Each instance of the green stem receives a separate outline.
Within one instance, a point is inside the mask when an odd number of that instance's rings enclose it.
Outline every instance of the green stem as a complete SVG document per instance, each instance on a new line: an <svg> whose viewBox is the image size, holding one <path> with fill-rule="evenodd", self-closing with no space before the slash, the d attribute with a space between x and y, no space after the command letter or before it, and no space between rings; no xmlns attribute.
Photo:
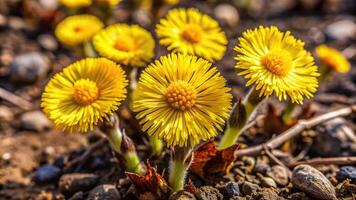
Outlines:
<svg viewBox="0 0 356 200"><path fill-rule="evenodd" d="M185 164L184 161L176 160L171 160L170 164L169 183L170 186L172 190L172 193L183 189L184 185L184 182L187 170L189 166L190 165Z"/></svg>
<svg viewBox="0 0 356 200"><path fill-rule="evenodd" d="M291 122L293 112L295 107L295 104L289 101L288 101L283 111L282 116L282 117L284 124L289 124L290 120Z"/></svg>
<svg viewBox="0 0 356 200"><path fill-rule="evenodd" d="M83 44L83 48L84 56L87 57L96 57L98 56L95 50L94 49L93 45L92 45L91 41L88 41Z"/></svg>
<svg viewBox="0 0 356 200"><path fill-rule="evenodd" d="M136 152L129 152L124 155L126 163L125 162L126 167L126 171L138 174L143 174L144 172L144 170L140 162L140 160Z"/></svg>
<svg viewBox="0 0 356 200"><path fill-rule="evenodd" d="M243 107L239 110L243 109L244 113L241 119L238 120L238 124L231 125L230 120L229 121L229 122L220 142L218 146L218 149L225 149L235 144L247 123L250 117L255 110L263 99L259 97L259 95L257 91L253 88L252 88L247 96L241 106ZM230 116L234 117L236 117L239 115L237 114L235 114ZM235 105L238 106L240 105Z"/></svg>
<svg viewBox="0 0 356 200"><path fill-rule="evenodd" d="M110 141L112 148L116 151L114 152L121 153L121 146L122 138L122 134L120 130L121 129L115 128L111 130L107 136L108 136L109 141L109 143Z"/></svg>
<svg viewBox="0 0 356 200"><path fill-rule="evenodd" d="M157 137L152 137L152 136L148 139L150 139L150 144L153 156L154 155L160 155L162 152L164 144L163 144L162 140L161 140Z"/></svg>

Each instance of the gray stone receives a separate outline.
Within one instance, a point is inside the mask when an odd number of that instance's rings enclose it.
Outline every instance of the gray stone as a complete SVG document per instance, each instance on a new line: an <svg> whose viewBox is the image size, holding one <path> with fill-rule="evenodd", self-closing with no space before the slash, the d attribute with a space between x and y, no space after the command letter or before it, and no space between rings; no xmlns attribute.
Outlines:
<svg viewBox="0 0 356 200"><path fill-rule="evenodd" d="M293 186L306 193L313 197L321 199L330 200L337 200L334 187L330 182L321 172L314 168L308 165L300 165L296 167L295 167L292 174L292 182Z"/></svg>
<svg viewBox="0 0 356 200"><path fill-rule="evenodd" d="M242 192L246 195L250 195L257 192L260 188L257 184L255 184L248 182L244 182L242 186Z"/></svg>
<svg viewBox="0 0 356 200"><path fill-rule="evenodd" d="M235 27L238 25L239 19L239 14L236 8L229 4L221 4L217 6L216 7L214 10L214 14L218 20L225 22L225 23L231 27Z"/></svg>
<svg viewBox="0 0 356 200"><path fill-rule="evenodd" d="M93 174L81 173L71 173L73 174L68 174L62 175L59 181L59 188L60 192L67 196L73 195L75 193L79 191L87 191L91 189L97 185L99 179L97 175Z"/></svg>
<svg viewBox="0 0 356 200"><path fill-rule="evenodd" d="M33 83L38 80L43 79L47 74L50 68L49 61L47 57L42 54L38 52L32 52L24 54L15 57L13 62L11 63L10 68L10 77L12 81L23 83Z"/></svg>
<svg viewBox="0 0 356 200"><path fill-rule="evenodd" d="M52 124L44 114L40 111L29 111L31 112L27 112L21 115L20 119L21 125L24 128L30 130L34 130L39 132L50 129L52 126Z"/></svg>
<svg viewBox="0 0 356 200"><path fill-rule="evenodd" d="M356 25L353 21L345 19L346 20L337 21L333 23L328 25L325 30L326 35L331 38L337 40L342 41L346 41L350 39L355 39L356 37Z"/></svg>
<svg viewBox="0 0 356 200"><path fill-rule="evenodd" d="M288 176L288 172L285 167L278 165L276 165L272 167L266 174L270 177L278 184L284 186L288 184L289 180Z"/></svg>
<svg viewBox="0 0 356 200"><path fill-rule="evenodd" d="M231 181L230 181L219 187L218 188L220 192L224 197L225 199L229 199L234 197L242 195L240 193L240 192L238 183Z"/></svg>

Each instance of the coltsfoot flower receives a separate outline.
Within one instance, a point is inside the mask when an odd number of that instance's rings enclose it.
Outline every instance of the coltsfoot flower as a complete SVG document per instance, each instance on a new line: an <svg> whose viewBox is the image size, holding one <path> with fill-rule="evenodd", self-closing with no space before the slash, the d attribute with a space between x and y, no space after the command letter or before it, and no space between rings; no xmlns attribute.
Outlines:
<svg viewBox="0 0 356 200"><path fill-rule="evenodd" d="M71 8L76 8L90 6L92 4L92 0L59 0L59 4L60 3L66 7Z"/></svg>
<svg viewBox="0 0 356 200"><path fill-rule="evenodd" d="M70 47L76 46L85 42L89 41L93 36L97 32L104 27L104 25L97 16L82 14L84 15L76 15L70 16L66 18L57 25L55 30L55 34L58 40L63 44Z"/></svg>
<svg viewBox="0 0 356 200"><path fill-rule="evenodd" d="M237 63L236 68L243 70L237 74L249 79L246 86L255 85L255 89L259 91L261 97L268 97L274 93L280 100L290 98L292 102L301 103L305 97L310 99L318 89L318 82L317 78L319 74L313 58L309 52L304 49L304 43L300 40L295 39L288 31L284 33L279 31L277 27L273 26L265 28L261 26L253 30L246 30L239 39L239 44L234 49L239 53L236 57Z"/></svg>
<svg viewBox="0 0 356 200"><path fill-rule="evenodd" d="M177 52L194 55L211 61L215 61L221 59L226 49L227 40L225 35L222 31L217 22L209 16L202 13L195 9L192 8L188 9L174 9L168 12L167 17L161 20L159 24L156 27L156 31L162 45L167 46L169 51Z"/></svg>
<svg viewBox="0 0 356 200"><path fill-rule="evenodd" d="M201 140L207 140L217 135L217 129L221 130L225 119L229 116L229 112L231 105L231 98L230 89L226 86L226 81L212 64L205 60L191 55L175 54L171 54L167 56L163 56L147 67L141 75L137 88L133 95L133 109L143 128L149 135L157 137L167 142L168 146L193 146Z"/></svg>
<svg viewBox="0 0 356 200"><path fill-rule="evenodd" d="M154 45L154 41L152 36L149 32L142 28L137 25L117 24L106 27L107 28L100 31L94 36L93 41L94 46L98 53L103 56L111 59L121 64L128 65L135 67L141 67L146 65L150 60L153 56Z"/></svg>
<svg viewBox="0 0 356 200"><path fill-rule="evenodd" d="M337 50L331 47L329 47L325 45L321 45L316 48L316 53L319 58L321 62L325 63L326 67L328 67L340 73L347 73L350 69L350 64L343 54Z"/></svg>
<svg viewBox="0 0 356 200"><path fill-rule="evenodd" d="M93 0L97 3L102 4L115 5L119 4L122 0Z"/></svg>
<svg viewBox="0 0 356 200"><path fill-rule="evenodd" d="M50 80L45 88L42 98L41 106L48 117L59 128L70 131L78 131L85 132L89 130L93 130L94 126L106 119L117 109L121 102L126 96L126 89L127 83L126 76L120 66L113 62L105 58L86 58L72 64L67 67L61 72L57 74Z"/></svg>

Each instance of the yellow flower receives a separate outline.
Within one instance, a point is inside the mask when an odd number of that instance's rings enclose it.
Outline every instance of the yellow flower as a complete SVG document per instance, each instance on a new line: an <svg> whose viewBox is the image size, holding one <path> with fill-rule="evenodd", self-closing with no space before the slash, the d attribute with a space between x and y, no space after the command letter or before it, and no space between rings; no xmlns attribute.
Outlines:
<svg viewBox="0 0 356 200"><path fill-rule="evenodd" d="M103 4L115 5L119 4L122 0L94 0L96 3Z"/></svg>
<svg viewBox="0 0 356 200"><path fill-rule="evenodd" d="M236 57L237 63L236 67L243 70L237 75L242 75L248 79L246 86L255 85L256 90L260 90L260 96L269 97L273 92L277 96L279 100L290 98L292 102L302 103L304 97L311 98L318 88L318 82L317 78L319 74L315 65L314 60L310 53L304 49L304 43L300 40L295 39L288 31L284 33L279 31L277 27L273 26L266 28L261 26L253 30L246 30L239 39L239 44L234 49L239 53Z"/></svg>
<svg viewBox="0 0 356 200"><path fill-rule="evenodd" d="M217 135L216 129L220 130L229 114L231 99L230 89L225 86L226 81L212 64L205 60L191 55L175 54L160 57L161 58L148 66L141 75L137 88L133 95L133 109L143 128L149 135L154 136L166 141L169 146L192 146L196 144L201 140L207 140Z"/></svg>
<svg viewBox="0 0 356 200"><path fill-rule="evenodd" d="M59 128L70 131L80 131L85 132L88 130L93 130L94 126L106 119L117 109L121 102L126 96L126 91L127 81L123 70L115 63L105 58L87 58L76 62L68 66L61 72L55 75L49 82L45 88L42 98L41 106L48 117Z"/></svg>
<svg viewBox="0 0 356 200"><path fill-rule="evenodd" d="M111 59L117 62L125 65L129 65L133 67L141 67L145 65L153 56L154 45L154 41L152 36L149 32L142 28L136 25L119 24L115 24L107 27L96 34L93 39L93 43L95 48L99 54L103 56Z"/></svg>
<svg viewBox="0 0 356 200"><path fill-rule="evenodd" d="M193 55L204 58L210 61L215 61L221 59L226 49L227 40L225 34L224 34L216 21L207 15L203 14L197 10L191 8L189 9L174 9L170 11L165 19L161 19L160 23L156 27L156 31L162 45L167 46L168 50L170 51Z"/></svg>
<svg viewBox="0 0 356 200"><path fill-rule="evenodd" d="M76 46L90 40L94 34L104 27L104 24L97 17L90 15L73 15L75 16L70 16L66 18L57 25L55 30L55 34L58 40L65 45L71 47Z"/></svg>
<svg viewBox="0 0 356 200"><path fill-rule="evenodd" d="M327 46L325 45L321 45L316 48L316 53L319 58L322 62L326 64L326 66L340 73L347 73L350 69L350 64L347 59L346 59L342 53L335 49Z"/></svg>
<svg viewBox="0 0 356 200"><path fill-rule="evenodd" d="M59 0L59 4L60 3L65 6L69 8L74 8L85 7L91 5L92 1L93 0Z"/></svg>

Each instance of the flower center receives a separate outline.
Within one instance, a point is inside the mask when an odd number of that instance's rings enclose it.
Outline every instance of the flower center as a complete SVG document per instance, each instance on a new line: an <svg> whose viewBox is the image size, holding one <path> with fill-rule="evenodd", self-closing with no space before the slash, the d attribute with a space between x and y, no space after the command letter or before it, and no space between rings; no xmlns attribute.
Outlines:
<svg viewBox="0 0 356 200"><path fill-rule="evenodd" d="M268 53L261 58L261 62L264 67L271 72L279 76L285 76L290 70L292 61L290 56L288 52L283 51L279 51L273 52L273 51Z"/></svg>
<svg viewBox="0 0 356 200"><path fill-rule="evenodd" d="M84 29L81 27L75 27L74 30L74 32L78 33L83 31Z"/></svg>
<svg viewBox="0 0 356 200"><path fill-rule="evenodd" d="M87 79L80 79L74 83L74 90L73 97L76 102L81 105L87 105L93 103L98 98L99 94L99 90L95 82L92 81Z"/></svg>
<svg viewBox="0 0 356 200"><path fill-rule="evenodd" d="M172 82L168 87L165 94L165 97L168 103L174 108L182 111L189 110L195 105L196 99L196 92L194 88L184 81L179 80L179 81Z"/></svg>
<svg viewBox="0 0 356 200"><path fill-rule="evenodd" d="M191 43L198 43L201 39L202 35L202 31L201 29L198 25L192 24L188 24L183 30L181 34L182 37L186 40Z"/></svg>
<svg viewBox="0 0 356 200"><path fill-rule="evenodd" d="M125 40L121 38L117 38L115 43L114 47L119 50L122 51L128 52L133 51L136 49L136 46L134 42L130 39Z"/></svg>

